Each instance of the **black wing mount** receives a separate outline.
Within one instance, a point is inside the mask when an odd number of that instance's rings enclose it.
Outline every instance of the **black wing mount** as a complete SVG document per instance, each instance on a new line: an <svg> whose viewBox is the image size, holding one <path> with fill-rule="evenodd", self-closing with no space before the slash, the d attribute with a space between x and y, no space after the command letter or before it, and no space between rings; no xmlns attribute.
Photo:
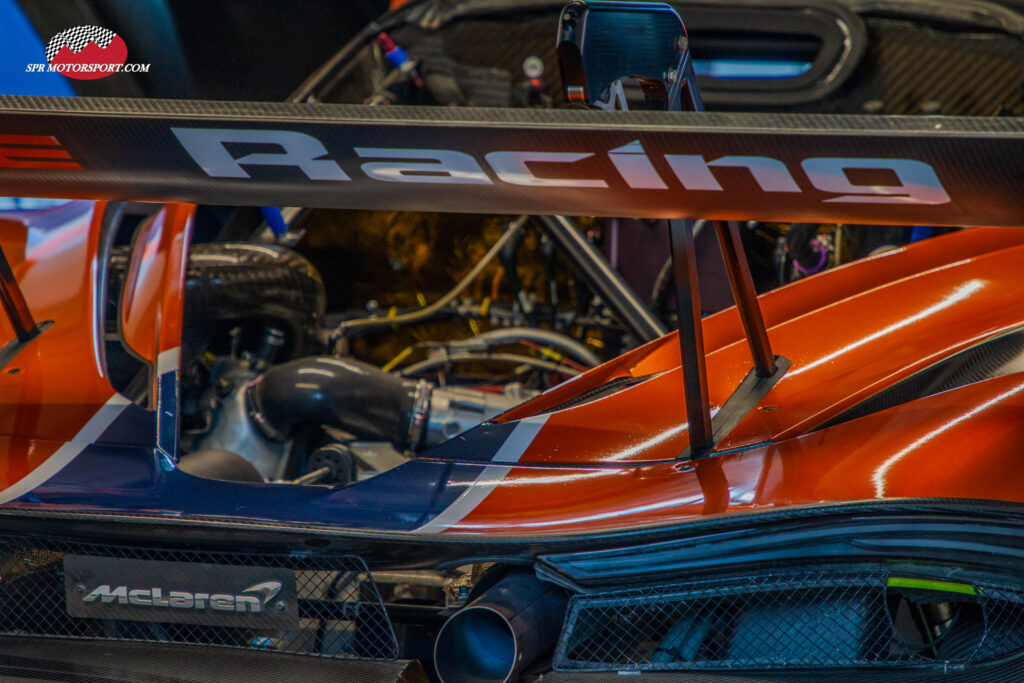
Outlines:
<svg viewBox="0 0 1024 683"><path fill-rule="evenodd" d="M684 24L673 8L662 3L572 0L561 13L557 50L567 99L609 110L629 111L631 101L645 108L699 112L704 108L694 70ZM687 457L696 458L707 454L774 385L789 367L787 359L774 356L742 244L739 222L716 221L719 241L737 308L754 366L714 420L710 406L692 220L670 219L669 238L678 315L680 354L689 442Z"/></svg>

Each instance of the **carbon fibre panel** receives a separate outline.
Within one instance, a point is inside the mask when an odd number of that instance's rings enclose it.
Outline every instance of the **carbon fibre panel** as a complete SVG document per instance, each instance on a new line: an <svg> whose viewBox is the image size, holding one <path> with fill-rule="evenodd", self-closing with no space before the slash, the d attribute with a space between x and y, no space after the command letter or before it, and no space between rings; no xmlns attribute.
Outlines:
<svg viewBox="0 0 1024 683"><path fill-rule="evenodd" d="M1024 123L1020 119L836 116L805 114L744 114L406 107L1 97L0 131L15 141L1 151L16 163L0 162L0 191L11 195L129 199L255 205L269 204L400 210L593 215L941 225L1024 225L1024 207L1017 201L1024 174L1019 162L1024 150ZM666 189L631 189L607 153L637 140L666 184ZM208 133L223 163L204 172L171 131L171 127L231 130ZM31 157L42 146L17 143L22 135L56 139L45 151L65 150L69 158L53 169ZM281 165L280 150L290 140L303 149L294 153L332 178L312 180L294 162ZM423 179L424 168L410 165L410 158L427 159L429 182ZM700 182L678 168L695 163ZM484 159L491 152L505 152L505 157ZM705 165L717 159L714 175ZM238 176L226 177L225 164ZM568 156L535 157L539 153Z"/></svg>

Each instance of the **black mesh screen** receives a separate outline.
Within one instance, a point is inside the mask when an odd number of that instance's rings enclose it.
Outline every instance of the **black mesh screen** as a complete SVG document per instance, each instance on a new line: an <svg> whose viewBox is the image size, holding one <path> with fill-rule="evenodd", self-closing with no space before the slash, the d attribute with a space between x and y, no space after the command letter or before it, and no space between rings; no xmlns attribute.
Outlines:
<svg viewBox="0 0 1024 683"><path fill-rule="evenodd" d="M1024 648L1024 595L1018 590L980 582L946 582L893 576L883 568L865 568L776 571L700 582L683 589L676 585L618 593L583 595L572 599L565 629L555 655L555 669L568 670L799 669L911 666L960 666L1003 657Z"/></svg>
<svg viewBox="0 0 1024 683"><path fill-rule="evenodd" d="M397 642L377 589L361 558L351 556L311 557L140 548L0 537L0 634L201 644L278 651L338 658L393 659L397 657ZM272 568L294 573L297 610L296 628L265 629L162 621L160 616L168 611L154 610L154 621L71 617L65 595L64 554L162 562L214 565L211 575L216 579L217 567L249 567ZM154 571L151 586L166 580L157 564Z"/></svg>

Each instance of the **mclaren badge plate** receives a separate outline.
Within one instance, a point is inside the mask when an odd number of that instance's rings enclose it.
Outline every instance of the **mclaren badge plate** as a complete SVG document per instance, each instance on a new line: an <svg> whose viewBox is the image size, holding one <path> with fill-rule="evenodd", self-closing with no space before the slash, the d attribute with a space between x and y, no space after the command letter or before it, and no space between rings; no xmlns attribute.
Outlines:
<svg viewBox="0 0 1024 683"><path fill-rule="evenodd" d="M68 554L64 556L67 611L72 617L254 628L273 631L295 629L299 625L295 572L289 569L111 558Z"/></svg>

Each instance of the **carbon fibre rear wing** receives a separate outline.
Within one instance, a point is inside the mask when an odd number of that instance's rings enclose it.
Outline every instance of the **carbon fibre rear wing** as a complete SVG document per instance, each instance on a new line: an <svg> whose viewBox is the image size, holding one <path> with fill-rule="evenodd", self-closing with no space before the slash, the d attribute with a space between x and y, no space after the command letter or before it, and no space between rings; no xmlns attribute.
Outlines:
<svg viewBox="0 0 1024 683"><path fill-rule="evenodd" d="M438 108L0 96L0 194L15 196L483 213L548 214L850 223L1024 226L1024 120L1011 118L880 117L824 115Z"/></svg>
<svg viewBox="0 0 1024 683"><path fill-rule="evenodd" d="M670 232L679 316L684 398L690 445L680 458L705 456L771 389L788 367L788 361L772 352L739 239L737 220L948 225L1024 225L1024 126L1020 119L995 119L503 109L472 109L138 100L0 97L0 195L145 201L510 214L628 216L672 219ZM710 411L691 229L689 218L718 219L720 240L754 366L713 419ZM702 464L706 476L715 476L711 461Z"/></svg>

